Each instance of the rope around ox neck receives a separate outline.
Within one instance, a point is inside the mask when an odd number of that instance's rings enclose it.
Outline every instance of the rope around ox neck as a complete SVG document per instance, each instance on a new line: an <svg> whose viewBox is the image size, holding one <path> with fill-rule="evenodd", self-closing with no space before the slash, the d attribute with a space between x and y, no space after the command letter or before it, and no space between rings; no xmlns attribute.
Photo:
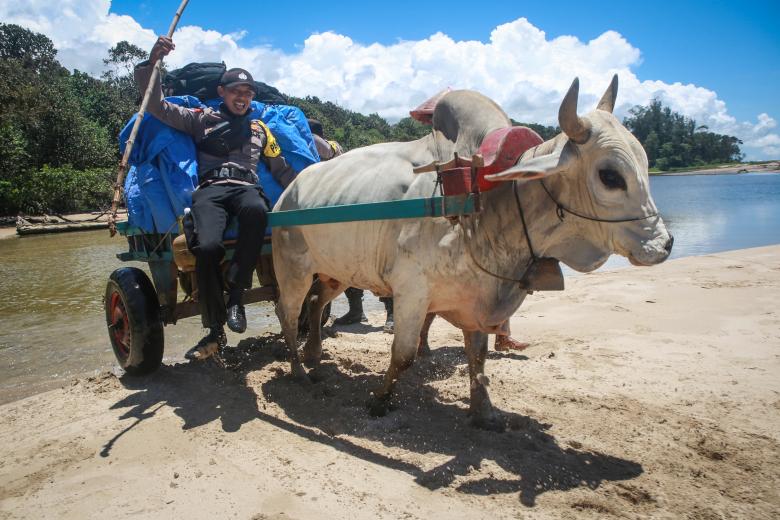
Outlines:
<svg viewBox="0 0 780 520"><path fill-rule="evenodd" d="M536 259L536 258L532 250L531 252L532 258L523 271L522 276L518 279L506 277L489 271L478 262L471 248L471 242L470 238L474 236L473 223L472 224L471 229L467 229L463 221L463 218L460 218L459 223L464 233L464 238L465 248L474 264L478 269L492 277L502 280L520 284L524 282L524 278L528 270Z"/></svg>
<svg viewBox="0 0 780 520"><path fill-rule="evenodd" d="M643 220L657 216L658 216L658 212L653 213L645 216L639 217L620 219L605 219L584 215L574 211L564 206L552 195L545 184L543 179L539 179L541 185L548 196L552 200L556 206L556 213L560 221L564 220L565 213L568 213L583 219L597 222L610 223L619 223Z"/></svg>

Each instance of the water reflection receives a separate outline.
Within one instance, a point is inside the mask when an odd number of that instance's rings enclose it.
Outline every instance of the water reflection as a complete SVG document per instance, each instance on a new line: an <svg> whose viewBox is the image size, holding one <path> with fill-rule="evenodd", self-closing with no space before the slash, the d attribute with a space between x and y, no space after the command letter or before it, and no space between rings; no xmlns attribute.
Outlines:
<svg viewBox="0 0 780 520"><path fill-rule="evenodd" d="M60 385L74 376L113 366L114 360L106 332L102 299L110 272L122 265L114 255L125 250L125 240L119 237L112 239L103 231L25 237L0 240L0 403ZM780 174L744 174L716 176L652 177L651 183L654 198L669 228L676 237L672 258L735 249L780 243ZM181 320L178 325L166 327L166 358L179 358L203 334L198 317ZM249 332L259 334L268 329L279 330L271 304L258 304L247 307ZM367 296L367 310L381 312L382 308L375 299ZM612 257L605 268L628 265L624 258ZM346 310L342 299L334 307L334 315ZM231 345L242 337L228 332ZM136 262L125 265L146 266Z"/></svg>
<svg viewBox="0 0 780 520"><path fill-rule="evenodd" d="M131 265L145 269L146 265L138 262L122 263L114 255L126 250L126 242L122 237L109 238L107 230L74 233L32 236L0 240L0 397L0 403L55 387L77 375L112 367L115 363L105 326L103 299L108 278L113 270L124 265ZM204 334L198 317L180 320L179 325L165 327L166 358L178 358ZM271 327L278 327L272 306L261 304L247 307L249 330L259 334ZM230 340L236 342L241 338L228 336Z"/></svg>
<svg viewBox="0 0 780 520"><path fill-rule="evenodd" d="M666 225L675 238L674 246L670 259L780 243L780 173L757 173L733 175L651 176L651 192ZM612 256L602 269L630 266L629 262L622 257Z"/></svg>

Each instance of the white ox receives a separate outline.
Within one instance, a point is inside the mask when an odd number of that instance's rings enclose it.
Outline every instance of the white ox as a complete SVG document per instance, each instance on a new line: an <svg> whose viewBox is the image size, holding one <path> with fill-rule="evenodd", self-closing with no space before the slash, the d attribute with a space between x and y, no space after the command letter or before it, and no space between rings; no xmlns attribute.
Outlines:
<svg viewBox="0 0 780 520"><path fill-rule="evenodd" d="M521 304L528 293L516 283L495 277L520 278L532 258L528 238L537 256L555 258L581 273L597 269L613 252L625 256L635 265L659 264L669 256L673 240L657 211L649 191L647 156L637 139L625 129L612 113L617 92L616 75L596 109L582 118L577 115L578 82L576 78L560 107L559 120L563 133L525 152L515 166L488 179L508 181L482 195L483 211L462 227L442 218L370 221L278 228L273 231L273 262L280 293L277 312L291 357L293 375L306 378L297 349L297 320L313 276L318 273L324 281L312 306L311 323L318 323L323 306L351 285L377 293L395 298L395 328L390 365L382 386L375 391L368 404L372 414L384 414L396 379L415 359L420 331L427 313L438 314L463 331L470 375L470 414L475 425L500 429L500 423L490 402L484 370L488 333L495 333ZM444 96L435 107L432 134L413 142L379 144L357 149L330 161L314 165L303 171L284 193L274 209L285 210L434 196L435 173L413 174L413 168L436 161L448 161L456 151L460 157L471 157L489 132L511 125L509 118L493 101L473 91L454 91ZM319 328L314 326L303 349L303 362L317 362L322 354ZM560 220L554 200L574 213ZM519 216L518 201L522 205L528 232L527 238Z"/></svg>

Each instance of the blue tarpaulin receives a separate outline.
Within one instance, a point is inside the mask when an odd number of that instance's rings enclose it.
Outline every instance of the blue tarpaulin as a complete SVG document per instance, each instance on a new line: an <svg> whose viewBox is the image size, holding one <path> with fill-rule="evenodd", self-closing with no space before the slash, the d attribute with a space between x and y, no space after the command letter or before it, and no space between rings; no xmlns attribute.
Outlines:
<svg viewBox="0 0 780 520"><path fill-rule="evenodd" d="M176 220L191 203L191 195L198 183L196 150L191 137L162 123L149 114L145 114L137 135L130 159L130 168L124 185L129 225L140 228L147 232L165 233L172 230L176 233ZM275 137L287 162L297 172L318 161L319 157L305 115L296 107L281 105L267 105L253 101L251 107L251 118L264 121ZM269 199L275 204L283 190L261 161L257 166L259 181ZM219 99L207 101L204 106L197 98L189 96L166 97L170 102L190 108L215 107L221 103ZM132 129L136 116L132 117L120 134L120 148L122 152Z"/></svg>

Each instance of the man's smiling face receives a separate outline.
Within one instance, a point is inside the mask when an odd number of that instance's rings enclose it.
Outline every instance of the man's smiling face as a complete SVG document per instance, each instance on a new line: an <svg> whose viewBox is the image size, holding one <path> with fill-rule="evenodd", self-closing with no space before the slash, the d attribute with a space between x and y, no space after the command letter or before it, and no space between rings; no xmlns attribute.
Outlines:
<svg viewBox="0 0 780 520"><path fill-rule="evenodd" d="M254 90L247 85L241 84L229 87L218 86L218 93L223 99L225 105L230 112L235 115L243 115L249 110L251 102L255 94Z"/></svg>

